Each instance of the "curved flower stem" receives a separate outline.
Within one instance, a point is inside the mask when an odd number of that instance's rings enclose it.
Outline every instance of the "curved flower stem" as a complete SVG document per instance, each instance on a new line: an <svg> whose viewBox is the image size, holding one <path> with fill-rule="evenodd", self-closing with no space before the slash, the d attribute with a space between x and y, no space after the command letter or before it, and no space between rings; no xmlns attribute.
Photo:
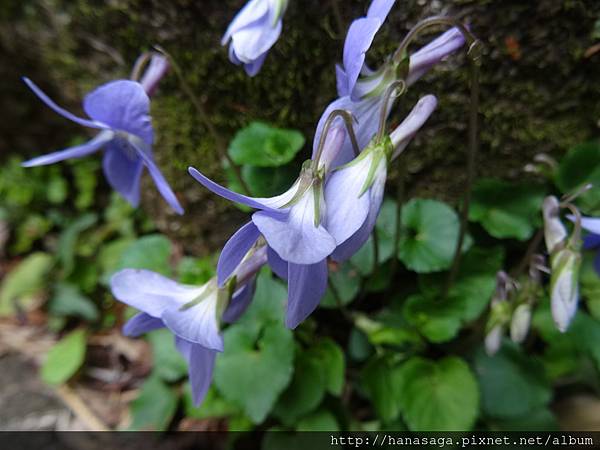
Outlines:
<svg viewBox="0 0 600 450"><path fill-rule="evenodd" d="M339 0L330 0L331 10L332 8L334 18L336 23L338 33L338 37L343 36L344 30L344 23L339 6Z"/></svg>
<svg viewBox="0 0 600 450"><path fill-rule="evenodd" d="M375 226L373 229L372 235L373 251L373 263L372 272L374 275L377 270L379 259L379 241L377 229Z"/></svg>
<svg viewBox="0 0 600 450"><path fill-rule="evenodd" d="M581 237L582 223L582 217L580 212L578 208L571 203L565 203L560 205L564 208L568 209L575 218L575 221L573 231L569 240L571 243L580 241Z"/></svg>
<svg viewBox="0 0 600 450"><path fill-rule="evenodd" d="M217 149L221 158L225 159L233 171L236 178L246 195L252 195L251 190L243 178L240 168L234 162L228 153L226 146L221 136L215 128L202 104L195 95L183 75L181 69L174 59L165 49L157 45L154 48L167 57L170 62L172 67L178 78L183 90L190 99L201 121L205 126L215 141Z"/></svg>
<svg viewBox="0 0 600 450"><path fill-rule="evenodd" d="M339 293L333 282L329 282L328 284L337 306L340 311L345 319L352 324L354 319L342 301Z"/></svg>
<svg viewBox="0 0 600 450"><path fill-rule="evenodd" d="M391 99L395 99L403 95L406 91L406 84L404 80L396 80L388 86L384 95L384 99L380 113L379 122L379 126L375 142L381 142L385 133L389 106Z"/></svg>
<svg viewBox="0 0 600 450"><path fill-rule="evenodd" d="M415 25L407 34L399 45L392 58L397 63L401 62L404 57L409 46L416 37L420 33L428 28L441 25L458 28L463 35L469 47L473 46L473 43L478 42L477 38L460 22L452 17L440 16L434 16L423 20Z"/></svg>
<svg viewBox="0 0 600 450"><path fill-rule="evenodd" d="M477 46L478 41L473 41L468 51L468 55L471 67L470 76L470 91L469 132L469 144L467 162L467 178L463 204L461 209L459 234L451 268L447 280L444 292L444 298L453 283L459 269L462 250L467 227L472 187L475 178L476 162L477 155L479 151L479 136L478 123L479 101L479 88L480 64Z"/></svg>
<svg viewBox="0 0 600 450"><path fill-rule="evenodd" d="M401 158L398 163L399 174L396 195L397 210L396 213L396 224L394 232L393 249L391 268L391 273L394 274L397 269L398 261L398 257L402 228L402 211L405 195L406 162Z"/></svg>
<svg viewBox="0 0 600 450"><path fill-rule="evenodd" d="M523 257L516 268L511 273L511 278L516 279L528 268L533 257L536 253L541 243L544 236L544 229L540 228L536 233L532 239Z"/></svg>
<svg viewBox="0 0 600 450"><path fill-rule="evenodd" d="M354 131L352 123L356 118L347 110L338 109L331 112L327 118L322 130L316 154L313 160L315 165L317 167L323 152L327 136L332 125L333 125L333 121L339 117L343 119L346 128L356 157L360 152L360 150Z"/></svg>
<svg viewBox="0 0 600 450"><path fill-rule="evenodd" d="M151 52L146 51L141 54L137 59L132 70L130 75L130 79L137 82L140 78L143 70L148 63L152 55Z"/></svg>

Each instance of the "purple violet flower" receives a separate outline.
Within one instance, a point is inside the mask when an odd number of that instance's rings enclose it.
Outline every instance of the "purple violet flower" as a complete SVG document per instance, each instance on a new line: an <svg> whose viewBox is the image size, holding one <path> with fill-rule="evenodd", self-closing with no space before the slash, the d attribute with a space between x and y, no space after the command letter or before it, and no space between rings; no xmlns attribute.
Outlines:
<svg viewBox="0 0 600 450"><path fill-rule="evenodd" d="M381 111L385 93L390 84L397 80L401 62L395 61L390 57L376 71L372 70L364 63L366 53L370 47L376 34L384 22L394 3L394 0L374 0L371 4L366 17L355 20L349 28L344 46L343 65L336 66L337 86L339 98L328 105L319 121L313 144L313 152L316 150L325 121L331 112L339 109L346 110L353 114L357 121L355 132L359 147L363 149L369 144L377 130L379 116ZM464 38L458 29L453 27L410 56L409 61L409 70L405 81L408 87L415 82L436 64L464 45ZM351 142L347 138L334 166L346 164L353 158ZM393 105L390 101L389 112Z"/></svg>
<svg viewBox="0 0 600 450"><path fill-rule="evenodd" d="M376 222L383 198L388 163L397 157L409 143L417 132L424 124L437 106L437 99L432 95L427 95L420 100L401 124L382 142L372 142L351 162L334 170L325 185L325 203L327 207L326 228L336 240L337 246L331 256L333 260L341 262L347 260L362 247L372 232Z"/></svg>
<svg viewBox="0 0 600 450"><path fill-rule="evenodd" d="M281 277L288 280L288 300L286 325L293 329L308 316L317 306L326 290L328 272L326 259L336 248L336 241L323 224L326 210L323 192L323 185L331 164L341 147L345 134L341 124L336 122L331 127L326 137L322 152L316 161L310 160L305 162L299 177L289 190L278 196L270 198L253 198L233 192L215 183L193 168L189 167L189 172L196 180L215 193L229 200L246 205L258 210L252 216L252 221L243 226L232 236L223 249L218 265L217 275L219 286L230 276L231 271L239 262L245 253L262 236L268 244L267 257L274 272Z"/></svg>
<svg viewBox="0 0 600 450"><path fill-rule="evenodd" d="M32 159L23 163L23 167L28 167L52 164L71 158L80 158L104 149L103 166L104 173L111 187L121 194L135 208L140 202L140 179L145 166L148 170L161 195L178 214L183 214L183 210L175 195L154 161L152 150L154 136L149 112L150 100L142 85L138 82L127 80L117 80L102 85L85 96L82 108L91 119L79 118L56 104L28 78L24 78L25 83L46 105L62 116L80 125L101 130L96 136L86 143Z"/></svg>
<svg viewBox="0 0 600 450"><path fill-rule="evenodd" d="M596 250L597 252L594 261L594 268L597 274L600 275L600 218L582 217L581 220L581 227L589 233L583 237L583 250ZM575 220L574 216L570 215L569 214L568 219L574 222Z"/></svg>
<svg viewBox="0 0 600 450"><path fill-rule="evenodd" d="M236 65L243 65L246 72L249 76L254 76L259 72L269 50L275 43L281 34L282 26L282 18L287 6L287 0L250 0L233 19L221 41L222 46L230 43L229 50L229 60Z"/></svg>
<svg viewBox="0 0 600 450"><path fill-rule="evenodd" d="M159 328L166 327L174 334L176 347L186 360L189 367L189 375L194 403L200 405L211 383L216 354L223 351L223 339L220 333L220 321L231 323L238 319L248 306L252 298L257 271L267 262L265 246L248 251L243 261L233 270L228 284L219 288L215 277L200 287L180 284L157 273L146 270L124 269L111 277L111 288L114 296L119 300L141 311L127 322L122 330L125 335L135 337Z"/></svg>
<svg viewBox="0 0 600 450"><path fill-rule="evenodd" d="M161 54L153 52L151 55L149 64L147 68L139 81L142 86L149 97L153 95L157 88L160 81L165 75L169 69L169 62L167 58Z"/></svg>

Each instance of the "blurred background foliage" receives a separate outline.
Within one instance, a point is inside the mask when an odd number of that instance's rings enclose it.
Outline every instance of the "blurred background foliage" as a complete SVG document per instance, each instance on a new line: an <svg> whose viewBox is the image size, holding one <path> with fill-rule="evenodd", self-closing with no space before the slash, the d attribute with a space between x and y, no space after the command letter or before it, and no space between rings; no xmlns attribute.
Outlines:
<svg viewBox="0 0 600 450"><path fill-rule="evenodd" d="M133 0L97 2L47 0L3 2L0 8L0 92L5 106L0 128L0 334L5 350L33 355L45 384L72 388L105 427L125 429L256 430L391 430L544 429L596 427L600 392L600 281L587 254L581 279L583 304L567 334L555 330L545 294L536 306L531 334L521 347L506 340L499 353L490 358L481 347L497 270L515 268L541 222L541 201L545 195L569 192L590 181L600 185L600 145L597 140L599 64L593 48L600 38L599 14L592 1L506 1L402 2L397 5L372 57L383 56L417 19L433 13L457 13L488 46L483 68L482 152L461 269L448 296L441 295L458 233L457 201L463 187L467 78L458 56L424 79L400 110L423 93L433 92L441 98L437 112L407 152L407 200L401 206L402 237L395 251L398 207L392 182L377 224L377 241L370 240L346 265L331 265L330 288L318 311L293 333L282 326L286 287L266 270L259 277L254 301L242 320L224 330L226 352L217 359L214 382L201 408L192 406L186 366L165 329L154 331L141 340L124 339L118 330L135 311L115 302L106 286L111 274L122 268L146 268L190 284L203 283L213 275L219 248L246 215L197 186L184 171L191 163L238 190L230 169L219 158L214 137L202 125L174 76L167 77L153 100L152 111L158 138L155 155L187 210L182 219L174 217L151 189L143 189L143 207L136 211L108 189L96 157L25 170L19 163L28 157L81 142L86 138L42 105L17 79L26 74L75 112L84 93L109 79L125 77L139 52L158 42L174 55L228 147L228 151L255 195L270 196L287 188L310 153L313 129L325 105L335 97L333 63L341 58L342 37L349 22L364 12L366 1L291 2L282 37L257 78L250 79L226 61L226 51L218 46L219 37L241 1L206 1L140 2ZM42 355L10 337L16 328L34 329L30 345L48 335L53 344ZM557 168L535 175L521 170L540 151L561 159ZM594 188L578 201L585 214L600 215L600 188ZM264 448L281 448L281 437L265 439Z"/></svg>

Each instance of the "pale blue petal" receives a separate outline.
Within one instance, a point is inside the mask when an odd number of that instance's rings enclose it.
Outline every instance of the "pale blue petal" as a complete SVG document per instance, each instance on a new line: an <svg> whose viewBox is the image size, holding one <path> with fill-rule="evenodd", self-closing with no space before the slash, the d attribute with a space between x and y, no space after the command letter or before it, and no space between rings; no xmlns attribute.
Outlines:
<svg viewBox="0 0 600 450"><path fill-rule="evenodd" d="M343 58L343 63L347 78L347 88L344 90L352 95L354 88L362 69L365 59L366 53L370 47L376 34L380 28L383 22L377 18L361 18L354 21L349 28L344 45Z"/></svg>
<svg viewBox="0 0 600 450"><path fill-rule="evenodd" d="M458 28L452 28L444 33L428 44L410 56L409 73L407 79L407 84L411 85L447 56L454 52L463 46L465 42L464 37Z"/></svg>
<svg viewBox="0 0 600 450"><path fill-rule="evenodd" d="M344 69L340 64L336 64L336 85L338 96L341 97L349 96L351 94L348 90L348 78L346 73Z"/></svg>
<svg viewBox="0 0 600 450"><path fill-rule="evenodd" d="M217 266L217 275L218 285L222 286L232 274L255 243L260 236L260 232L253 222L249 222L243 226L228 240L220 254Z"/></svg>
<svg viewBox="0 0 600 450"><path fill-rule="evenodd" d="M382 23L386 19L389 13L395 2L395 0L373 0L370 5L367 14L367 18L378 18Z"/></svg>
<svg viewBox="0 0 600 450"><path fill-rule="evenodd" d="M290 208L288 216L282 220L265 212L257 212L253 214L252 219L255 224L263 235L269 245L283 260L297 264L313 264L325 258L334 250L336 245L335 240L322 225L315 226L315 208L313 192L312 188L307 190L297 203Z"/></svg>
<svg viewBox="0 0 600 450"><path fill-rule="evenodd" d="M315 310L325 293L327 286L328 269L326 259L315 264L305 265L289 264L288 280L288 300L286 318L286 327L294 329L303 321Z"/></svg>
<svg viewBox="0 0 600 450"><path fill-rule="evenodd" d="M244 68L248 76L252 77L258 74L266 58L268 52L265 52L254 60L254 61L247 63L244 64Z"/></svg>
<svg viewBox="0 0 600 450"><path fill-rule="evenodd" d="M150 115L150 100L144 89L140 83L128 80L117 80L102 85L87 95L84 100L84 111L92 118L108 125L113 129L128 132L140 138L150 146L153 142L153 132Z"/></svg>
<svg viewBox="0 0 600 450"><path fill-rule="evenodd" d="M326 219L325 224L326 229L334 238L338 246L347 240L363 225L369 212L370 204L370 197L368 191L360 195L366 181L373 159L372 154L348 166L333 172L330 176L325 186Z"/></svg>
<svg viewBox="0 0 600 450"><path fill-rule="evenodd" d="M285 217L288 212L272 208L266 205L262 199L257 199L240 194L239 194L221 186L206 177L196 169L190 166L187 171L201 184L211 191L222 197L234 202L242 204L257 209L267 211L279 217Z"/></svg>
<svg viewBox="0 0 600 450"><path fill-rule="evenodd" d="M231 38L233 34L254 23L261 20L263 17L268 15L268 3L263 0L250 0L235 16L228 27L221 41L221 45L225 45Z"/></svg>
<svg viewBox="0 0 600 450"><path fill-rule="evenodd" d="M137 147L135 143L130 142L136 149L144 164L148 170L160 194L176 213L180 215L184 214L184 210L178 200L171 188L152 158L144 149Z"/></svg>
<svg viewBox="0 0 600 450"><path fill-rule="evenodd" d="M274 250L267 246L267 253L268 263L272 271L279 277L287 281L288 275L288 263L282 259Z"/></svg>
<svg viewBox="0 0 600 450"><path fill-rule="evenodd" d="M231 44L233 47L237 58L241 61L246 64L253 62L263 55L273 46L280 36L283 22L279 21L273 26L270 21L268 15L266 15L258 21L238 31L232 35L232 40Z"/></svg>
<svg viewBox="0 0 600 450"><path fill-rule="evenodd" d="M148 67L140 80L140 83L147 94L149 96L153 95L157 88L160 81L165 75L169 68L169 60L164 56L157 53L153 53Z"/></svg>
<svg viewBox="0 0 600 450"><path fill-rule="evenodd" d="M435 96L431 95L426 95L420 99L400 125L396 127L390 135L391 140L394 147L394 158L398 156L410 142L419 130L425 123L434 111L437 105L437 100Z"/></svg>
<svg viewBox="0 0 600 450"><path fill-rule="evenodd" d="M113 275L110 281L112 293L118 300L131 306L156 318L160 318L166 309L174 306L180 307L196 298L204 291L204 287L195 287L183 285L152 271L140 269L124 269Z"/></svg>
<svg viewBox="0 0 600 450"><path fill-rule="evenodd" d="M51 164L72 158L81 158L96 152L113 139L113 133L109 131L101 131L96 137L84 144L37 157L22 163L22 167L31 167Z"/></svg>
<svg viewBox="0 0 600 450"><path fill-rule="evenodd" d="M345 110L351 113L357 121L354 124L354 130L359 148L362 150L368 145L376 133L378 128L380 114L382 106L382 97L372 97L354 102L348 97L342 97L330 103L322 115L318 123L317 128L313 142L313 157L315 156L323 129L327 119L332 112L339 109ZM347 133L341 150L331 167L336 167L350 162L354 157L354 151ZM390 109L391 111L392 102L390 102Z"/></svg>
<svg viewBox="0 0 600 450"><path fill-rule="evenodd" d="M223 351L223 339L220 333L219 325L218 308L217 309L218 300L217 289L212 293L197 304L187 307L172 307L164 310L161 317L166 327L170 329L173 333L187 341L201 345L212 350Z"/></svg>
<svg viewBox="0 0 600 450"><path fill-rule="evenodd" d="M122 195L132 206L138 207L140 199L140 180L143 169L143 164L141 159L136 154L132 154L125 152L117 141L115 140L108 144L103 159L103 169L105 176L111 187Z"/></svg>
<svg viewBox="0 0 600 450"><path fill-rule="evenodd" d="M23 80L34 93L49 107L59 114L68 119L83 126L99 129L106 129L110 127L104 123L101 123L94 120L89 120L78 117L59 106L53 101L36 85L29 79L23 76Z"/></svg>
<svg viewBox="0 0 600 450"><path fill-rule="evenodd" d="M188 363L189 376L193 402L196 407L200 406L209 388L212 381L216 352L204 348L200 345L188 342L180 338L175 337L175 345L178 350L184 357Z"/></svg>
<svg viewBox="0 0 600 450"><path fill-rule="evenodd" d="M255 287L254 278L252 280L236 291L229 303L222 316L222 320L227 323L233 323L237 321L246 310L250 304L252 300L254 292L254 285Z"/></svg>
<svg viewBox="0 0 600 450"><path fill-rule="evenodd" d="M145 313L138 313L126 322L122 331L125 336L134 337L138 337L144 334L157 329L162 328L165 326L162 320Z"/></svg>
<svg viewBox="0 0 600 450"><path fill-rule="evenodd" d="M385 162L382 168L377 173L373 184L369 191L369 212L367 217L361 228L351 237L335 249L331 256L334 261L341 262L345 261L354 255L365 243L371 234L376 223L383 199L386 178L387 172Z"/></svg>

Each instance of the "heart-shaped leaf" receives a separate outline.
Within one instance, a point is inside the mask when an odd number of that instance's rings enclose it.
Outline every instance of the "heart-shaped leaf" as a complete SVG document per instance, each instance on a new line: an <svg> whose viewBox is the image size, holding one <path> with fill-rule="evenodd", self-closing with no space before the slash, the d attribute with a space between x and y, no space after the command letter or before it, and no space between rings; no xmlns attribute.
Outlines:
<svg viewBox="0 0 600 450"><path fill-rule="evenodd" d="M483 226L490 235L499 239L510 238L525 240L531 237L536 227L540 225L542 201L546 193L542 186L529 183L515 183L494 179L483 179L476 184L473 190L473 195L469 213L470 220L478 222Z"/></svg>
<svg viewBox="0 0 600 450"><path fill-rule="evenodd" d="M468 365L461 359L457 357L447 357L437 362L414 356L392 373L396 384L397 399L400 405L403 418L411 431L462 431L469 430L473 425L478 414L479 404L479 389L475 378Z"/></svg>
<svg viewBox="0 0 600 450"><path fill-rule="evenodd" d="M439 201L424 199L412 199L402 209L402 234L399 248L398 257L408 268L420 273L426 273L444 270L449 268L452 262L459 233L459 220L455 211L447 205ZM463 251L470 247L470 242L467 238L463 247Z"/></svg>
<svg viewBox="0 0 600 450"><path fill-rule="evenodd" d="M291 161L299 150L303 147L305 140L302 134L296 130L276 128L262 122L253 122L243 129L237 132L229 147L228 152L235 163L241 165L249 165L263 167L273 167L283 165Z"/></svg>

